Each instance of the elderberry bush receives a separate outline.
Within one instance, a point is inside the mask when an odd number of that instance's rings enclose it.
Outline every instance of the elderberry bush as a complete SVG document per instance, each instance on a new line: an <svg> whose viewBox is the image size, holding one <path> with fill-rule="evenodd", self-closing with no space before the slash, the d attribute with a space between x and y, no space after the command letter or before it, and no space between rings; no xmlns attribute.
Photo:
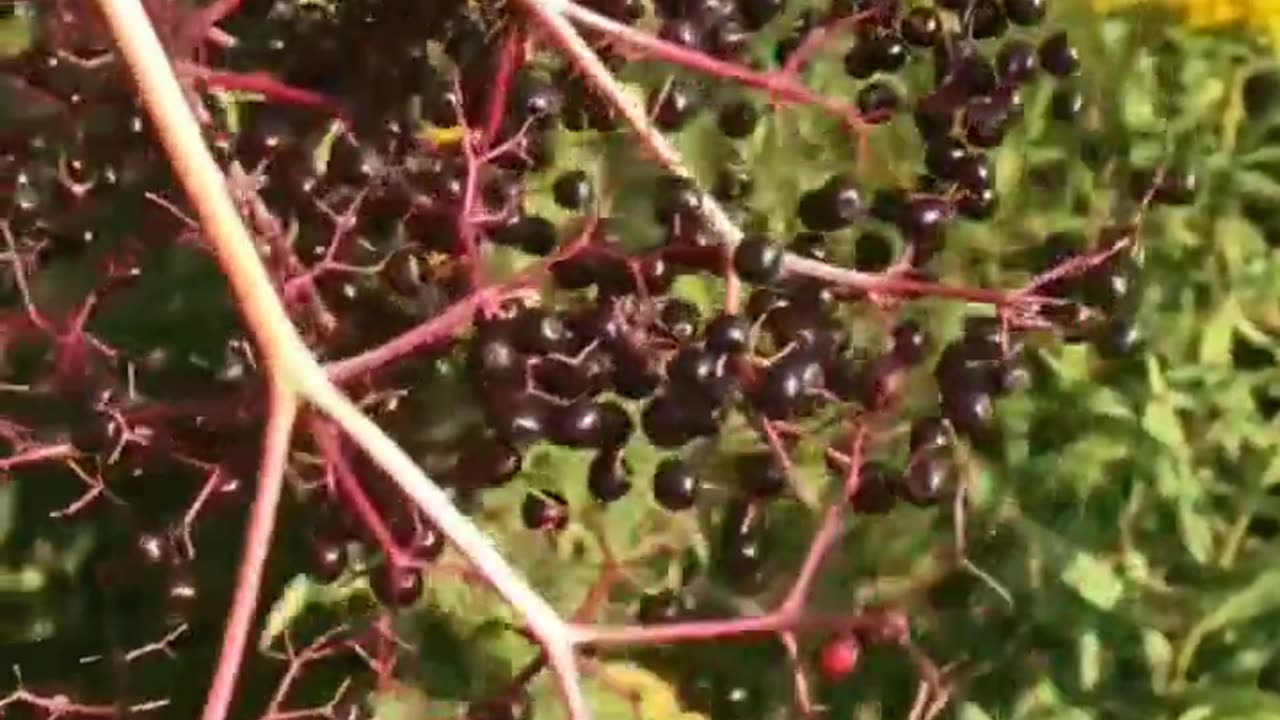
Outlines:
<svg viewBox="0 0 1280 720"><path fill-rule="evenodd" d="M676 629L672 641L585 649L586 703L598 718L746 720L792 717L1270 717L1280 711L1274 644L1277 450L1280 196L1280 70L1242 39L1195 35L1144 16L1102 19L1070 0L593 0L577 4L585 45L575 50L549 31L537 0L183 3L146 2L289 316L334 379L422 466L559 612L580 622ZM17 668L0 716L196 717L216 665L263 442L266 369L104 26L85 0L19 3L4 22L0 130L0 543L0 657ZM295 429L279 523L231 717L558 719L565 711L518 614L489 589L422 511L322 415L305 414ZM698 642L696 628L759 616L782 618L791 633L755 632ZM648 120L639 130L574 52L598 52L618 91L640 103ZM654 159L658 134L673 144L688 170Z"/></svg>

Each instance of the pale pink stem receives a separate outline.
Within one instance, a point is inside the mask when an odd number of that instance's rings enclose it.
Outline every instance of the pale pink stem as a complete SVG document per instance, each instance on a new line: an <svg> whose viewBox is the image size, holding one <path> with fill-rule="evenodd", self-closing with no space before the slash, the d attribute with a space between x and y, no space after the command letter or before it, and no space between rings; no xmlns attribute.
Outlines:
<svg viewBox="0 0 1280 720"><path fill-rule="evenodd" d="M293 430L298 411L298 401L293 392L281 386L273 386L258 478L258 485L245 536L245 546L218 661L201 720L222 720L226 718L232 701L245 650L256 613L265 566L275 530L275 524L284 482L283 477Z"/></svg>

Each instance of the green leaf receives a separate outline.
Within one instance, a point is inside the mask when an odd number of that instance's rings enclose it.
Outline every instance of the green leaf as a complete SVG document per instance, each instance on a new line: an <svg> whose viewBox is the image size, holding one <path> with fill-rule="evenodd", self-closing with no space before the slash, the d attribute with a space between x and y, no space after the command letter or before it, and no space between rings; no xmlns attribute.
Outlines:
<svg viewBox="0 0 1280 720"><path fill-rule="evenodd" d="M957 714L958 720L993 720L992 716L990 715L979 706L971 701L965 701L958 709Z"/></svg>
<svg viewBox="0 0 1280 720"><path fill-rule="evenodd" d="M1181 422L1172 404L1167 398L1158 396L1150 401L1145 408L1141 422L1143 428L1148 434L1175 454L1180 457L1186 452L1186 439Z"/></svg>
<svg viewBox="0 0 1280 720"><path fill-rule="evenodd" d="M1204 326L1198 349L1198 358L1200 363L1208 365L1228 365L1231 361L1231 348L1236 326L1243 316L1236 297L1231 296L1219 306Z"/></svg>
<svg viewBox="0 0 1280 720"><path fill-rule="evenodd" d="M1196 624L1194 632L1203 635L1247 621L1274 610L1280 608L1280 569L1272 569L1262 573L1242 589L1230 595L1222 601Z"/></svg>
<svg viewBox="0 0 1280 720"><path fill-rule="evenodd" d="M1088 553L1078 552L1061 574L1062 581L1088 603L1104 610L1112 610L1124 595L1124 583L1111 566Z"/></svg>
<svg viewBox="0 0 1280 720"><path fill-rule="evenodd" d="M1097 630L1090 628L1082 632L1077 639L1078 651L1078 670L1080 687L1087 692L1094 690L1098 683L1101 675L1102 645Z"/></svg>
<svg viewBox="0 0 1280 720"><path fill-rule="evenodd" d="M1205 564L1210 563L1214 542L1213 533L1208 520L1196 508L1191 500L1185 498L1179 502L1177 519L1179 534L1187 551L1198 563Z"/></svg>
<svg viewBox="0 0 1280 720"><path fill-rule="evenodd" d="M1143 654L1151 671L1150 676L1157 685L1157 692L1164 683L1164 678L1167 678L1174 659L1174 651L1171 643L1161 632L1153 628L1141 628Z"/></svg>

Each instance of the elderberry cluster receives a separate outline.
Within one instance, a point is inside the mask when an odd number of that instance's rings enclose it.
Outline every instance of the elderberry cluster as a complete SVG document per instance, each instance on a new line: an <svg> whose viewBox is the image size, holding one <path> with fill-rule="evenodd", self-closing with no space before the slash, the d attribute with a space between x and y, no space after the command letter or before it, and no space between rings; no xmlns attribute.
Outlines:
<svg viewBox="0 0 1280 720"><path fill-rule="evenodd" d="M657 62L603 32L584 33L612 71L639 85L655 130L675 136L702 132L718 161L698 177L639 170L608 141L633 131L591 78L558 54L515 2L348 0L332 3L246 0L215 28L235 41L221 44L197 12L166 1L150 6L290 314L319 358L338 362L473 301L441 341L342 379L475 518L490 518L488 499L517 491L502 513L520 524L497 539L512 550L533 536L554 541L573 524L629 502L686 520L709 538L711 572L681 569L621 606L644 625L739 612L716 601L750 602L784 590L780 527L815 498L833 497L862 519L903 509L963 506L965 450L1001 457L1000 401L1032 383L1034 357L1055 333L1114 359L1136 350L1143 271L1139 221L1153 207L1194 202L1198 179L1189 167L1123 167L1129 181L1112 222L1095 236L1061 229L1036 237L1026 257L997 253L1016 284L999 297L951 281L973 227L997 228L1011 212L997 158L1026 127L1034 95L1049 124L1081 123L1091 108L1073 38L1049 24L1049 0L839 0L801 5L780 0L590 0L581 6L668 43L664 60L804 85L827 54L844 74L824 109L751 94L714 73L652 72ZM260 372L170 171L100 26L56 3L36 9L39 30L30 48L4 61L4 70L48 110L0 139L0 207L14 261L0 271L3 311L0 380L37 394L11 413L13 450L44 440L100 472L104 490L128 510L99 499L90 520L131 537L104 550L96 571L127 576L131 562L162 579L170 624L221 620L225 601L216 566L182 543L196 527L196 549L239 536L200 532L199 516L244 505L263 413ZM382 610L419 606L445 548L442 534L375 469L321 429L289 460L298 546L283 554L278 575L301 570L319 585L338 586L360 574ZM789 117L838 109L837 145L892 132L908 139L888 174L815 155L792 175L759 160L762 135ZM718 720L758 717L777 702L722 668L704 674L700 657L671 663L689 703ZM853 672L865 644L902 644L897 634L840 632L818 650L817 665L833 680ZM580 475L535 484L531 457L549 449L581 457ZM532 718L532 702L505 698L472 703L469 720ZM911 303L937 297L974 301L951 328ZM745 232L730 238L709 220L720 203ZM438 387L452 391L450 408L419 401ZM117 604L144 584L107 583ZM633 190L645 212L618 211ZM799 472L803 452L820 479ZM637 471L637 447L654 459Z"/></svg>

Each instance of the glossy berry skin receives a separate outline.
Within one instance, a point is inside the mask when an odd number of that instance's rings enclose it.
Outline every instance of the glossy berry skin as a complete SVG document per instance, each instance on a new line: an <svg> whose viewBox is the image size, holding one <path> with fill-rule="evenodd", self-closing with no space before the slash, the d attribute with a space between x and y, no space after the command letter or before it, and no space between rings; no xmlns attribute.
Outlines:
<svg viewBox="0 0 1280 720"><path fill-rule="evenodd" d="M720 110L717 116L718 126L722 134L731 139L742 139L748 137L754 132L760 118L760 114L756 106L748 101L741 100L726 104Z"/></svg>
<svg viewBox="0 0 1280 720"><path fill-rule="evenodd" d="M566 349L571 337L562 319L539 308L530 308L517 315L512 324L512 339L515 346L520 352L537 355L559 352Z"/></svg>
<svg viewBox="0 0 1280 720"><path fill-rule="evenodd" d="M904 476L900 494L903 499L915 505L923 507L937 504L948 499L954 491L955 471L952 460L941 451L934 450L923 452L913 457Z"/></svg>
<svg viewBox="0 0 1280 720"><path fill-rule="evenodd" d="M555 409L552 414L548 436L552 441L568 447L581 448L597 447L601 441L603 421L600 407L594 403L584 400L579 400L561 408Z"/></svg>
<svg viewBox="0 0 1280 720"><path fill-rule="evenodd" d="M895 489L900 483L900 475L886 464L876 461L863 463L859 470L859 482L856 490L848 499L851 509L856 513L870 515L882 515L892 510L895 504ZM843 473L839 479L843 482Z"/></svg>
<svg viewBox="0 0 1280 720"><path fill-rule="evenodd" d="M1241 97L1246 115L1251 119L1256 120L1265 117L1275 109L1280 99L1280 70L1273 67L1265 67L1254 71L1245 78L1241 88Z"/></svg>
<svg viewBox="0 0 1280 720"><path fill-rule="evenodd" d="M594 199L594 192L591 181L585 172L577 170L565 172L554 181L552 188L553 199L559 207L572 211L584 211L591 205Z"/></svg>
<svg viewBox="0 0 1280 720"><path fill-rule="evenodd" d="M681 458L675 456L666 458L660 462L655 471L653 481L653 495L658 504L668 511L677 512L692 508L696 503L701 491L701 484L692 467Z"/></svg>
<svg viewBox="0 0 1280 720"><path fill-rule="evenodd" d="M861 656L862 647L860 642L854 634L842 634L827 639L821 647L818 660L819 667L824 678L830 681L838 680L848 676L856 669Z"/></svg>
<svg viewBox="0 0 1280 720"><path fill-rule="evenodd" d="M871 124L880 124L889 121L902 105L902 100L897 90L887 83L877 81L873 81L861 88L854 99L859 112L865 121Z"/></svg>
<svg viewBox="0 0 1280 720"><path fill-rule="evenodd" d="M522 502L520 512L523 525L528 529L533 530L555 532L562 530L567 526L569 517L567 501L560 494L553 491L532 491L527 494Z"/></svg>
<svg viewBox="0 0 1280 720"><path fill-rule="evenodd" d="M752 397L753 405L769 419L786 419L805 412L810 394L820 389L824 383L822 367L818 359L802 349L797 349L774 361L764 373Z"/></svg>
<svg viewBox="0 0 1280 720"><path fill-rule="evenodd" d="M985 390L966 388L943 393L942 402L943 413L958 433L981 445L993 439L995 409L991 393Z"/></svg>
<svg viewBox="0 0 1280 720"><path fill-rule="evenodd" d="M913 455L921 452L940 449L948 447L951 442L951 436L945 421L940 417L935 416L918 419L912 424L909 437L909 447Z"/></svg>
<svg viewBox="0 0 1280 720"><path fill-rule="evenodd" d="M345 543L319 538L311 540L310 547L310 573L314 578L322 583L331 583L337 580L341 576L347 565L347 555Z"/></svg>
<svg viewBox="0 0 1280 720"><path fill-rule="evenodd" d="M632 484L628 477L629 470L619 451L607 450L596 454L588 467L588 489L594 499L603 503L611 503L622 498L630 491Z"/></svg>
<svg viewBox="0 0 1280 720"><path fill-rule="evenodd" d="M1070 124L1076 121L1084 109L1085 99L1078 87L1071 83L1063 83L1054 89L1050 103L1050 114L1053 119L1064 124Z"/></svg>
<svg viewBox="0 0 1280 720"><path fill-rule="evenodd" d="M734 315L722 314L711 320L706 327L704 337L706 347L713 352L724 355L738 355L746 351L749 343L750 325L741 315Z"/></svg>
<svg viewBox="0 0 1280 720"><path fill-rule="evenodd" d="M1034 26L1039 24L1045 19L1047 12L1048 0L1004 0L1005 12L1012 23L1023 26Z"/></svg>
<svg viewBox="0 0 1280 720"><path fill-rule="evenodd" d="M766 285L775 282L782 276L784 253L780 246L769 238L761 235L752 235L743 239L735 250L733 259L734 269L743 280L756 284Z"/></svg>
<svg viewBox="0 0 1280 720"><path fill-rule="evenodd" d="M990 39L1003 35L1008 29L1008 19L1001 5L999 0L973 0L973 5L968 15L970 36L976 40Z"/></svg>
<svg viewBox="0 0 1280 720"><path fill-rule="evenodd" d="M798 214L802 223L810 230L824 232L840 230L852 224L860 216L863 206L860 194L850 179L839 174L830 178L821 186L805 193L801 196L798 209Z"/></svg>
<svg viewBox="0 0 1280 720"><path fill-rule="evenodd" d="M913 263L917 266L928 262L941 247L945 238L945 227L953 212L950 206L941 198L926 196L921 196L911 200L903 212L898 224L900 231L913 250Z"/></svg>
<svg viewBox="0 0 1280 720"><path fill-rule="evenodd" d="M879 272L885 270L893 261L896 253L892 242L888 236L877 231L870 230L861 234L856 241L854 265L856 269L865 272Z"/></svg>
<svg viewBox="0 0 1280 720"><path fill-rule="evenodd" d="M892 332L892 342L890 352L894 359L906 365L916 365L924 360L929 348L929 340L927 332L915 320L905 320L896 325Z"/></svg>
<svg viewBox="0 0 1280 720"><path fill-rule="evenodd" d="M766 499L777 497L788 489L789 483L785 469L778 462L770 451L760 451L742 455L736 460L735 464L739 485L746 494L755 498Z"/></svg>
<svg viewBox="0 0 1280 720"><path fill-rule="evenodd" d="M385 564L372 571L370 578L370 586L376 599L385 607L392 609L406 608L414 604L421 598L423 591L422 573L415 569Z"/></svg>
<svg viewBox="0 0 1280 720"><path fill-rule="evenodd" d="M1064 78L1074 75L1079 70L1080 62L1079 53L1071 43L1066 31L1059 31L1043 39L1038 47L1038 56L1041 66L1046 72L1055 77Z"/></svg>
<svg viewBox="0 0 1280 720"><path fill-rule="evenodd" d="M1132 318L1122 317L1111 320L1095 331L1092 340L1093 346L1100 356L1106 359L1118 359L1133 355L1142 345L1143 336L1140 329Z"/></svg>
<svg viewBox="0 0 1280 720"><path fill-rule="evenodd" d="M641 596L636 613L636 621L644 625L655 625L676 622L684 615L687 608L682 596L672 589L664 589L654 592L648 592Z"/></svg>
<svg viewBox="0 0 1280 720"><path fill-rule="evenodd" d="M655 185L654 196L654 206L655 218L658 222L668 224L678 219L696 222L701 211L702 195L689 178L673 175L664 175L659 177Z"/></svg>
<svg viewBox="0 0 1280 720"><path fill-rule="evenodd" d="M697 90L687 83L677 80L667 85L664 93L662 88L655 89L650 99L650 110L655 124L662 130L670 132L679 131L695 116L699 109Z"/></svg>
<svg viewBox="0 0 1280 720"><path fill-rule="evenodd" d="M531 215L522 217L504 226L492 234L493 241L500 245L516 248L534 256L546 256L554 250L559 240L558 231L553 223L541 216Z"/></svg>
<svg viewBox="0 0 1280 720"><path fill-rule="evenodd" d="M1025 83L1033 79L1038 69L1036 49L1031 43L1017 38L1006 42L997 53L995 66L997 73L1002 81L1016 85Z"/></svg>
<svg viewBox="0 0 1280 720"><path fill-rule="evenodd" d="M932 47L937 44L942 34L942 22L936 10L928 7L917 6L910 9L903 17L899 25L899 31L906 42L914 47L927 48Z"/></svg>
<svg viewBox="0 0 1280 720"><path fill-rule="evenodd" d="M767 518L762 506L745 498L735 497L728 502L721 519L719 551L720 570L727 582L735 589L748 592L757 589L763 580L762 573L767 557Z"/></svg>

